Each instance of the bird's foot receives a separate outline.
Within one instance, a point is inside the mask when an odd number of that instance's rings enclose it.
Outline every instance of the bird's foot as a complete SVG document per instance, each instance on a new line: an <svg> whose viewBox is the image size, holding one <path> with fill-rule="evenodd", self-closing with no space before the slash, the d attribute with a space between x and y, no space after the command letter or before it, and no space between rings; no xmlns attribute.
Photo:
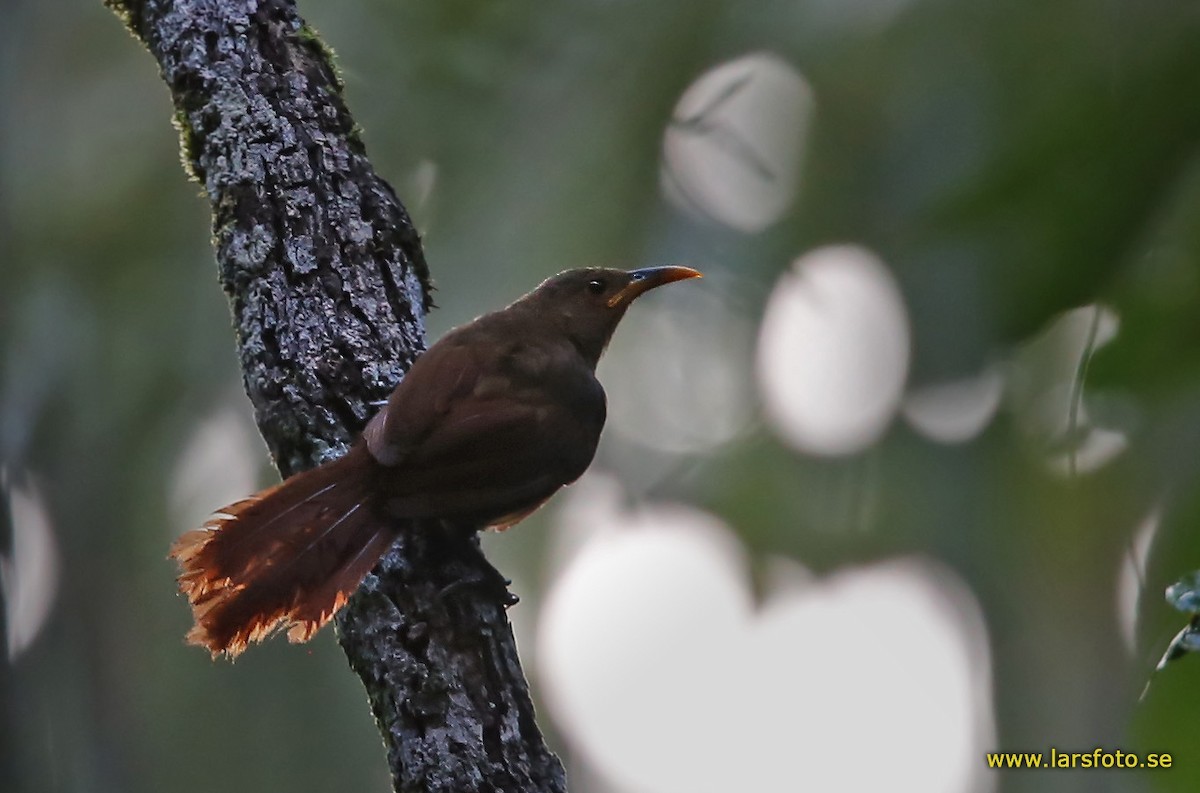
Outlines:
<svg viewBox="0 0 1200 793"><path fill-rule="evenodd" d="M456 593L472 589L478 589L495 598L504 608L508 608L519 603L519 597L508 589L512 581L501 574L488 564L486 568L477 571L473 571L453 581L442 588L438 593L437 598L442 599Z"/></svg>
<svg viewBox="0 0 1200 793"><path fill-rule="evenodd" d="M478 532L474 530L462 531L460 527L447 526L449 536L454 540L453 544L459 551L456 555L460 564L452 566L464 572L439 591L439 598L466 589L478 589L494 597L505 609L518 603L520 598L508 590L513 581L500 573L485 556L479 542Z"/></svg>

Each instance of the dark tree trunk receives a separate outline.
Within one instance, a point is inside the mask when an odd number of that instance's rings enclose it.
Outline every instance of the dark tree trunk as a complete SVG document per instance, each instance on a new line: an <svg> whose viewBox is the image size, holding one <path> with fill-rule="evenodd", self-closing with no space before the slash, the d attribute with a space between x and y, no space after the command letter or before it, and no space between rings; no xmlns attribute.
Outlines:
<svg viewBox="0 0 1200 793"><path fill-rule="evenodd" d="M384 399L424 345L423 315L429 304L429 279L417 233L391 188L373 171L341 95L341 86L329 52L286 0L107 0L155 58L173 97L186 168L203 186L212 207L214 242L220 278L232 306L246 387L262 434L279 469L286 476L344 452L372 412L370 402ZM447 542L441 527L413 527L392 548L337 619L339 641L365 686L384 740L396 791L564 791L563 767L542 741L505 613L505 594L473 542Z"/></svg>

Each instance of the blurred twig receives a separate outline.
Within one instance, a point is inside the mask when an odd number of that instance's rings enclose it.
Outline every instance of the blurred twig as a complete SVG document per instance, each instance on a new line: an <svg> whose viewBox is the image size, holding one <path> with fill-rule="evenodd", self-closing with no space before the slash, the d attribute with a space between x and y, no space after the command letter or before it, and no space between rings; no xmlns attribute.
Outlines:
<svg viewBox="0 0 1200 793"><path fill-rule="evenodd" d="M1078 450L1082 437L1079 421L1088 369L1094 353L1103 311L1101 304L1097 303L1093 306L1092 315L1073 379L1069 399L1067 426L1068 456L1068 470L1072 479L1078 475Z"/></svg>
<svg viewBox="0 0 1200 793"><path fill-rule="evenodd" d="M386 396L424 345L423 317L431 289L417 233L390 187L373 170L344 101L331 53L285 0L106 0L155 58L175 104L185 169L202 184L213 213L213 236L220 277L233 311L245 381L261 432L280 471L287 476L342 452L370 416L370 403ZM563 767L542 741L501 598L489 588L465 586L447 594L449 582L492 580L493 572L479 553L437 547L433 532L411 531L399 540L338 618L339 640L366 689L385 742L396 791L564 791Z"/></svg>

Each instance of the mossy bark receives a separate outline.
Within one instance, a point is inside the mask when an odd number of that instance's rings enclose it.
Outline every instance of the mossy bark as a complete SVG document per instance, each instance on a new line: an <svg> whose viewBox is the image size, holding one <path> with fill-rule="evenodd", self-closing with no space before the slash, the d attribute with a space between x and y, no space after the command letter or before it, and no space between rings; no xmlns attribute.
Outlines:
<svg viewBox="0 0 1200 793"><path fill-rule="evenodd" d="M417 232L390 186L374 172L343 98L332 54L286 0L106 0L153 56L172 95L185 168L203 187L212 208L213 238L221 283L231 303L245 384L263 436L281 473L286 476L342 453L425 345L423 320L431 287ZM506 594L473 541L449 541L439 526L406 530L337 619L339 641L363 683L385 743L396 791L563 791L563 768L541 739L505 612Z"/></svg>

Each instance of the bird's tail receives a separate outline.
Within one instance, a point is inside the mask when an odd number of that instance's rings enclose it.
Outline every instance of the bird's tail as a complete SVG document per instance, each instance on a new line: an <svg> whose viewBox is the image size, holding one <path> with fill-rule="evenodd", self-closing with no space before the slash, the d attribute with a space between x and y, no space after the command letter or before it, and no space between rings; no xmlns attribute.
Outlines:
<svg viewBox="0 0 1200 793"><path fill-rule="evenodd" d="M202 529L185 533L173 545L169 554L180 563L179 587L192 606L195 625L186 636L188 643L207 647L215 656L223 651L235 657L252 641L259 641L279 629L287 629L290 642L307 641L346 601L396 536L373 513L360 477L354 475L353 459L342 457L217 511Z"/></svg>

